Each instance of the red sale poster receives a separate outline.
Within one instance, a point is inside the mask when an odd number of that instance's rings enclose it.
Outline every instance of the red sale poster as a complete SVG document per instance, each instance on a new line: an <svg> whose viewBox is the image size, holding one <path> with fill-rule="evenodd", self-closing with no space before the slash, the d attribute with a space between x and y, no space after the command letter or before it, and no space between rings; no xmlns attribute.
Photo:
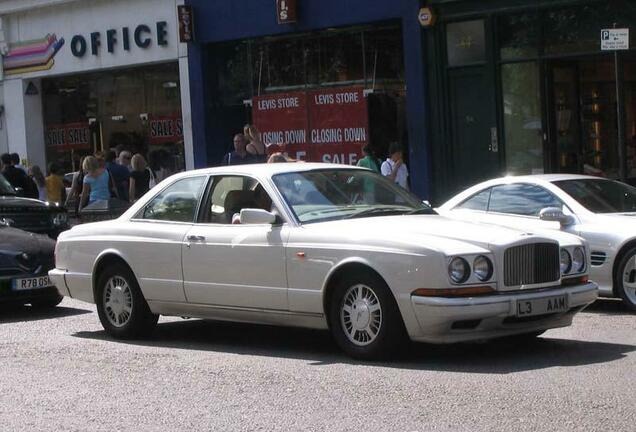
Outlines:
<svg viewBox="0 0 636 432"><path fill-rule="evenodd" d="M90 149L90 142L91 136L88 123L77 122L79 123L71 123L51 125L47 126L45 134L45 141L47 146L57 151L62 151L82 149Z"/></svg>
<svg viewBox="0 0 636 432"><path fill-rule="evenodd" d="M269 154L280 151L286 153L295 158L307 159L302 155L306 153L308 141L307 131L308 125L306 92L293 92L254 97L252 103L253 121L260 133L262 141L266 146Z"/></svg>
<svg viewBox="0 0 636 432"><path fill-rule="evenodd" d="M149 120L149 144L154 145L159 145L169 143L174 143L183 140L183 122L180 114L174 114L176 115L162 116L151 116Z"/></svg>
<svg viewBox="0 0 636 432"><path fill-rule="evenodd" d="M362 154L361 148L368 142L368 116L366 99L360 87L309 91L308 95L309 105L310 143L312 159L316 161L350 164L355 164Z"/></svg>
<svg viewBox="0 0 636 432"><path fill-rule="evenodd" d="M293 158L311 161L316 161L355 164L361 156L361 149L368 141L368 121L367 104L361 87L350 87L278 94L257 97L253 98L253 121L261 133L261 137L270 154L277 151L285 152Z"/></svg>

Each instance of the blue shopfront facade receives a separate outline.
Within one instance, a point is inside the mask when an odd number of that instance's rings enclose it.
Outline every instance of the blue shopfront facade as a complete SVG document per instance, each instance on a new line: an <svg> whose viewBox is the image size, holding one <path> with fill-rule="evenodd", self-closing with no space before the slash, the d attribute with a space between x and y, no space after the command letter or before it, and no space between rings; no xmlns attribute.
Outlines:
<svg viewBox="0 0 636 432"><path fill-rule="evenodd" d="M378 148L379 156L385 156L389 141L399 141L405 148L411 176L411 188L423 198L428 198L431 191L430 146L426 104L427 96L424 31L418 20L420 0L297 0L297 21L292 24L278 24L276 0L185 0L193 8L195 22L195 41L189 45L189 70L195 167L214 166L232 146L232 135L251 119L251 97L268 92L287 92L301 88L355 85L364 87L369 100L369 121L371 144Z"/></svg>

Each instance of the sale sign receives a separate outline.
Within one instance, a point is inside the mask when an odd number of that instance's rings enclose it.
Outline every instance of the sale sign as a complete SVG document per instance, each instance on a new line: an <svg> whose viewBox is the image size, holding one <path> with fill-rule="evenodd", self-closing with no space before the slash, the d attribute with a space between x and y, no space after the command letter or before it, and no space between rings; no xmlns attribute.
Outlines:
<svg viewBox="0 0 636 432"><path fill-rule="evenodd" d="M261 133L261 139L268 149L268 153L280 151L286 153L293 158L305 160L351 164L355 164L361 156L361 149L368 141L368 123L367 104L361 87L323 89L306 92L297 92L255 97L253 101L253 121Z"/></svg>
<svg viewBox="0 0 636 432"><path fill-rule="evenodd" d="M174 143L183 140L183 122L180 114L168 116L152 116L149 120L149 144L154 145L159 145L169 143Z"/></svg>
<svg viewBox="0 0 636 432"><path fill-rule="evenodd" d="M367 104L361 87L335 89L317 90L308 93L309 105L310 142L311 158L315 161L351 164L355 164L361 156L362 148L368 142L368 119Z"/></svg>
<svg viewBox="0 0 636 432"><path fill-rule="evenodd" d="M90 149L90 143L91 135L88 123L79 122L73 123L50 125L47 126L45 134L45 141L47 146L57 151L62 151L84 149Z"/></svg>
<svg viewBox="0 0 636 432"><path fill-rule="evenodd" d="M295 158L304 159L308 142L308 135L307 96L305 92L291 92L257 97L253 98L253 121L261 135L261 139L267 148L269 154L276 152L285 152Z"/></svg>

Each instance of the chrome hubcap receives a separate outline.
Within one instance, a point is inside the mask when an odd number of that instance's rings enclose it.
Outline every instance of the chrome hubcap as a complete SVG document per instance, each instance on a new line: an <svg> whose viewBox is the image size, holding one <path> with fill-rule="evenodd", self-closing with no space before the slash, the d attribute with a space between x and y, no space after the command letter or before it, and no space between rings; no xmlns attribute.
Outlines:
<svg viewBox="0 0 636 432"><path fill-rule="evenodd" d="M365 346L373 342L377 337L382 324L382 312L379 300L374 291L369 287L363 284L359 284L349 288L345 294L341 308L341 321L342 327L348 339L357 346Z"/></svg>
<svg viewBox="0 0 636 432"><path fill-rule="evenodd" d="M623 271L623 289L627 298L632 304L636 304L636 255L633 255L628 261Z"/></svg>
<svg viewBox="0 0 636 432"><path fill-rule="evenodd" d="M132 292L126 280L119 276L113 276L108 281L104 290L103 298L106 315L110 323L116 327L122 327L128 322L131 316L133 307Z"/></svg>

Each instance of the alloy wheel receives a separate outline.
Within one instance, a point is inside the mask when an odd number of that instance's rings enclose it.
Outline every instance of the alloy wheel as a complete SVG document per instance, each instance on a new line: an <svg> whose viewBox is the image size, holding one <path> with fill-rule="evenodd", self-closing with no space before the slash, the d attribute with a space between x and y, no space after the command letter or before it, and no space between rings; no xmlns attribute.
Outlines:
<svg viewBox="0 0 636 432"><path fill-rule="evenodd" d="M358 284L349 288L344 295L340 310L340 316L342 328L349 341L358 346L366 346L374 342L378 336L382 325L382 310L378 296L368 285Z"/></svg>
<svg viewBox="0 0 636 432"><path fill-rule="evenodd" d="M127 281L122 276L113 276L107 281L103 295L104 308L108 321L114 326L120 328L126 325L132 316L133 306L133 300L132 291Z"/></svg>
<svg viewBox="0 0 636 432"><path fill-rule="evenodd" d="M628 260L625 265L623 271L622 277L623 285L623 290L627 298L632 304L636 305L636 255L632 255Z"/></svg>

